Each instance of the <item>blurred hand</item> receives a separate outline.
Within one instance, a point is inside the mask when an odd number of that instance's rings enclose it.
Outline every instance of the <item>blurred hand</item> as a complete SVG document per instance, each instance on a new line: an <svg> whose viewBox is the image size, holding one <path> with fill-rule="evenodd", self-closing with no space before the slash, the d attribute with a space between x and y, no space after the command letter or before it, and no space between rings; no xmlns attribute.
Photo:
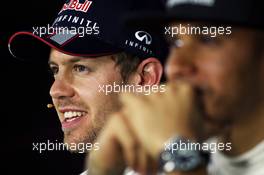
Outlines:
<svg viewBox="0 0 264 175"><path fill-rule="evenodd" d="M97 141L100 143L100 151L92 151L89 157L89 170L92 175L103 175L122 174L126 166L130 167L142 174L150 173L154 175L157 171L158 159L160 153L164 148L164 143L171 137L177 135L195 140L196 138L191 124L193 119L200 116L194 95L194 93L190 85L183 83L177 84L173 83L167 85L165 93L158 93L147 96L143 95L128 94L124 94L120 97L123 104L122 111L112 116L99 137ZM175 172L174 174L184 174L189 175L194 173L197 175L205 174L205 167L202 170L188 173L180 173Z"/></svg>
<svg viewBox="0 0 264 175"><path fill-rule="evenodd" d="M137 137L141 145L146 149L153 159L157 159L164 146L164 144L171 136L179 135L190 139L194 139L194 135L191 124L191 120L199 114L197 107L195 103L194 93L190 85L182 82L177 84L175 83L168 84L166 87L166 92L162 93L158 93L152 94L148 96L144 95L124 94L120 97L123 104L123 112L124 116L131 126L133 131Z"/></svg>
<svg viewBox="0 0 264 175"><path fill-rule="evenodd" d="M156 162L153 161L144 149L144 148L140 146L137 139L126 120L121 113L112 115L109 121L106 126L101 133L96 142L100 143L100 149L96 151L93 150L87 157L87 161L89 174L94 175L123 175L124 170L128 167L142 174L147 174L147 172L153 174L157 172L157 168Z"/></svg>

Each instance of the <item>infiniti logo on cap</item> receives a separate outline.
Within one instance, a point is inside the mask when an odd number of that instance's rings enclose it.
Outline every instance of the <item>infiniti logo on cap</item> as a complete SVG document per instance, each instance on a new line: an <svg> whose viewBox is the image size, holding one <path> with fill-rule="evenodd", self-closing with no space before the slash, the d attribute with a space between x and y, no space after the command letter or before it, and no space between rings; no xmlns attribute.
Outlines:
<svg viewBox="0 0 264 175"><path fill-rule="evenodd" d="M144 40L146 44L146 45L150 45L152 42L152 38L150 34L144 31L137 31L135 34L135 36L138 40L143 42Z"/></svg>

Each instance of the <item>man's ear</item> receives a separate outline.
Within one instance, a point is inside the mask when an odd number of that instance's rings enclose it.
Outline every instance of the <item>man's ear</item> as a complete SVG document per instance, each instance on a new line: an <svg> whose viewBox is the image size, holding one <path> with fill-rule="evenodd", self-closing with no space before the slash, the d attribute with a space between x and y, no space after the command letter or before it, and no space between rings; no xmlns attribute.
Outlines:
<svg viewBox="0 0 264 175"><path fill-rule="evenodd" d="M156 85L160 83L161 77L163 72L163 68L159 60L155 58L147 58L139 64L136 74L133 76L134 80L134 83L137 84L144 86L145 85Z"/></svg>

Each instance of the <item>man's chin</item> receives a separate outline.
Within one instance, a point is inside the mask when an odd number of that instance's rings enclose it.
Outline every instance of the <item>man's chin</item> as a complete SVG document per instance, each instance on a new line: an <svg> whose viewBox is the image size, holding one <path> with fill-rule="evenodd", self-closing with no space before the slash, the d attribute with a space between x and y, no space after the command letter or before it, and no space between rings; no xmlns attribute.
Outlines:
<svg viewBox="0 0 264 175"><path fill-rule="evenodd" d="M94 143L96 139L97 134L93 133L92 134L81 137L80 135L76 136L68 133L64 135L64 143L67 147L67 150L73 153L84 153L89 152L90 148L94 146Z"/></svg>
<svg viewBox="0 0 264 175"><path fill-rule="evenodd" d="M201 125L200 125L197 127L201 133L201 138L204 140L208 139L208 138L220 135L226 132L230 126L231 123L230 118L229 116L228 118L224 112L226 110L220 109L219 104L218 106L210 105L212 104L209 105L205 103L205 104L202 109L202 119L197 123L201 123L203 125L202 128L203 128L201 132Z"/></svg>

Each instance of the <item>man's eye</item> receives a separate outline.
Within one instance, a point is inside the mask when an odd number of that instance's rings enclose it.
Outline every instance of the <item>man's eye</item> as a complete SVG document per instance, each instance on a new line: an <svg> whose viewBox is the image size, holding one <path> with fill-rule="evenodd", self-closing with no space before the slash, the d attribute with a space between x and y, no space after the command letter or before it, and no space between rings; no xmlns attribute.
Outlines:
<svg viewBox="0 0 264 175"><path fill-rule="evenodd" d="M201 35L201 37L200 35L198 39L200 43L201 42L203 44L217 44L218 42L218 37L216 37L218 36L214 37L207 35Z"/></svg>
<svg viewBox="0 0 264 175"><path fill-rule="evenodd" d="M55 76L58 72L59 69L57 68L59 67L51 66L49 70L50 73Z"/></svg>
<svg viewBox="0 0 264 175"><path fill-rule="evenodd" d="M166 38L166 40L169 46L169 48L178 48L182 46L183 45L183 41L177 37L174 36L172 39L172 37L168 38Z"/></svg>
<svg viewBox="0 0 264 175"><path fill-rule="evenodd" d="M89 68L83 65L74 65L73 70L76 72L85 73L83 72L88 72L91 70Z"/></svg>

